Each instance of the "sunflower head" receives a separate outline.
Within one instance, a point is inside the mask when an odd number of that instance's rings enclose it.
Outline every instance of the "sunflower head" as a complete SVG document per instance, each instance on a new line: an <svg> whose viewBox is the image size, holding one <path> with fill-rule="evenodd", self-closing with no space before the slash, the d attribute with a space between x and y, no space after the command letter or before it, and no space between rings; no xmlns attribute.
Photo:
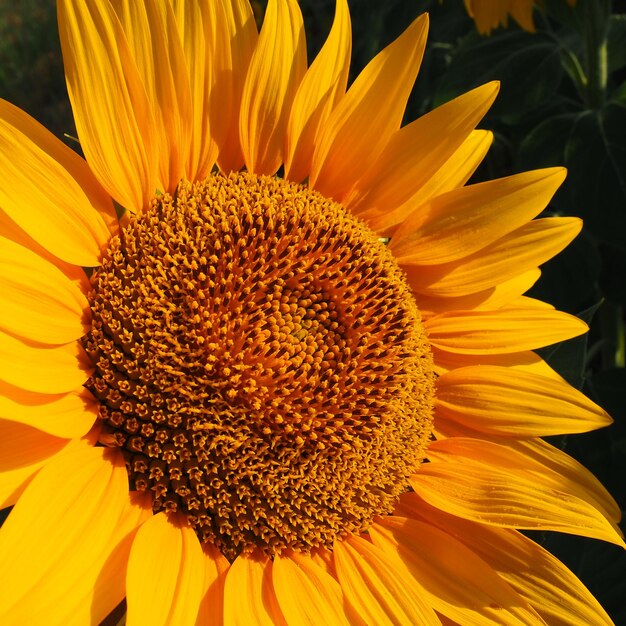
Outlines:
<svg viewBox="0 0 626 626"><path fill-rule="evenodd" d="M534 350L585 333L582 321L523 295L539 277L539 266L560 251L580 230L579 219L538 218L565 176L558 167L465 186L489 147L492 134L475 128L495 97L498 84L483 85L402 126L404 111L424 50L428 18L419 17L347 86L351 51L350 14L345 0L338 0L332 28L316 59L308 66L302 16L296 0L270 0L260 33L248 0L58 0L58 14L68 88L84 159L75 154L23 112L0 100L0 446L4 446L0 499L14 508L0 532L0 624L99 623L125 599L130 624L424 624L610 624L607 615L572 573L517 529L559 530L623 544L617 525L620 509L592 475L540 437L600 428L611 421L604 411L559 377Z"/></svg>
<svg viewBox="0 0 626 626"><path fill-rule="evenodd" d="M96 370L86 385L100 401L99 417L105 425L100 441L123 448L132 488L153 493L153 511L183 512L201 540L211 542L230 558L262 546L270 555L287 548L332 547L334 540L366 529L376 514L389 514L422 459L432 430L433 378L432 360L418 310L405 278L388 250L371 231L337 204L300 185L265 176L235 173L179 185L173 197L168 194L157 196L149 209L112 239L101 263L92 276L89 297L93 326L82 342Z"/></svg>

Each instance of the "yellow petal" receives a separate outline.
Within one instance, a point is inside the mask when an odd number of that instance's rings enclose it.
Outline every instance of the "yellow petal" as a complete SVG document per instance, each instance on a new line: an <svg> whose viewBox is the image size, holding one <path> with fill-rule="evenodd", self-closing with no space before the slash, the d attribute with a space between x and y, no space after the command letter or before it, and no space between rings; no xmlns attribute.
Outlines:
<svg viewBox="0 0 626 626"><path fill-rule="evenodd" d="M505 471L464 458L459 460L434 461L421 466L419 472L411 478L411 484L416 493L430 504L453 515L486 524L510 528L551 530L605 540L623 546L623 541L611 523L591 504L566 492L553 488L550 482L543 483L536 478Z"/></svg>
<svg viewBox="0 0 626 626"><path fill-rule="evenodd" d="M619 522L621 518L621 511L618 505L599 480L585 467L569 455L541 439L531 439L508 441L508 446L525 455L527 459L532 459L554 472L561 480L571 484L575 484L586 491L587 497L595 501L597 508L601 509L610 520Z"/></svg>
<svg viewBox="0 0 626 626"><path fill-rule="evenodd" d="M582 229L582 221L577 218L546 218L533 220L470 256L458 261L440 265L409 265L411 285L417 292L433 296L448 297L461 296L491 288L520 274L537 267L553 257L570 243Z"/></svg>
<svg viewBox="0 0 626 626"><path fill-rule="evenodd" d="M97 403L86 389L65 394L48 395L26 391L0 381L0 418L24 424L55 436L69 439L83 436L90 430L97 416Z"/></svg>
<svg viewBox="0 0 626 626"><path fill-rule="evenodd" d="M204 580L204 590L196 622L196 626L220 626L223 622L224 587L226 575L230 566L227 560L216 547L206 544L203 546L205 567Z"/></svg>
<svg viewBox="0 0 626 626"><path fill-rule="evenodd" d="M505 626L537 624L541 623L534 612L518 594L483 560L459 541L447 533L427 523L407 518L388 516L380 523L374 524L369 531L374 543L386 553L401 575L415 580L422 586L430 604L440 613L462 624L498 624Z"/></svg>
<svg viewBox="0 0 626 626"><path fill-rule="evenodd" d="M252 57L242 96L240 127L241 143L248 171L258 174L273 175L283 162L283 147L288 117L294 96L306 69L306 45L301 12L295 0L269 0L263 25L256 48Z"/></svg>
<svg viewBox="0 0 626 626"><path fill-rule="evenodd" d="M84 268L63 261L52 254L38 243L20 227L0 208L0 231L3 237L35 253L39 256L60 269L62 273L66 276L80 289L82 293L87 293L91 287Z"/></svg>
<svg viewBox="0 0 626 626"><path fill-rule="evenodd" d="M156 626L170 624L193 624L198 613L204 588L205 558L195 532L186 524L177 520L169 521L165 513L161 512L153 516L141 526L133 542L129 557L126 578L127 607L127 625L134 626L149 624Z"/></svg>
<svg viewBox="0 0 626 626"><path fill-rule="evenodd" d="M4 100L0 99L0 119L13 128L15 133L21 133L23 142L31 142L64 168L79 186L88 200L90 207L86 204L74 208L84 210L86 214L80 217L88 224L92 217L91 213L95 209L112 234L117 233L119 225L117 215L110 196L99 183L94 176L86 161L64 143L54 136L50 131L21 109ZM101 225L96 221L87 228L99 236L101 230Z"/></svg>
<svg viewBox="0 0 626 626"><path fill-rule="evenodd" d="M120 518L116 525L115 533L111 538L110 543L115 546L99 574L97 582L97 594L93 601L94 608L92 613L106 615L111 612L111 608L119 605L126 593L126 582L123 574L127 569L131 547L135 539L138 528L152 516L152 507L151 494L147 492L130 492L127 502Z"/></svg>
<svg viewBox="0 0 626 626"><path fill-rule="evenodd" d="M0 328L30 340L51 344L67 343L78 339L87 332L89 325L89 303L81 290L55 266L28 249L0 235Z"/></svg>
<svg viewBox="0 0 626 626"><path fill-rule="evenodd" d="M282 612L288 624L332 624L348 626L349 622L343 608L343 598L340 586L325 570L317 565L306 555L297 556L289 554L274 557L272 568L272 580L277 599Z"/></svg>
<svg viewBox="0 0 626 626"><path fill-rule="evenodd" d="M523 351L506 354L490 354L486 355L474 354L457 354L450 352L444 352L434 348L433 353L436 370L438 375L457 368L473 365L489 365L504 366L518 370L532 373L563 382L563 378L535 353L531 351Z"/></svg>
<svg viewBox="0 0 626 626"><path fill-rule="evenodd" d="M228 36L227 46L224 51L225 67L223 72L217 77L214 89L220 104L221 115L217 122L222 124L224 131L220 136L221 140L219 147L218 164L221 170L225 172L240 170L244 165L244 158L241 146L239 124L243 89L252 56L257 44L258 36L254 13L248 0L222 0Z"/></svg>
<svg viewBox="0 0 626 626"><path fill-rule="evenodd" d="M565 178L565 170L561 168L551 168L524 173L457 189L433 198L425 209L426 217L418 216L419 226L410 218L404 221L393 234L390 247L400 262L433 265L447 263L470 255L525 224L543 210Z"/></svg>
<svg viewBox="0 0 626 626"><path fill-rule="evenodd" d="M446 439L432 442L429 448L429 459L442 461L468 459L477 463L506 472L514 472L519 476L538 481L547 489L551 487L559 491L565 492L585 501L598 510L611 522L620 521L619 509L606 490L584 467L574 465L574 460L564 453L560 453L546 443L547 448L537 450L539 443L544 443L540 439L523 441L514 440L510 438L485 440L469 436L456 436Z"/></svg>
<svg viewBox="0 0 626 626"><path fill-rule="evenodd" d="M424 14L416 19L401 36L374 57L356 79L330 116L321 133L314 154L309 184L324 195L340 201L363 174L366 164L379 156L390 137L400 126L408 98L414 83L422 58L427 35L428 17Z"/></svg>
<svg viewBox="0 0 626 626"><path fill-rule="evenodd" d="M224 619L223 626L249 626L253 624L257 626L288 626L279 607L273 587L271 569L271 563L268 558L260 554L247 556L241 555L235 559L227 573L224 592Z"/></svg>
<svg viewBox="0 0 626 626"><path fill-rule="evenodd" d="M216 87L221 75L226 71L227 57L230 53L230 45L228 27L221 2L197 2L197 0L172 0L171 2L184 52L184 56L189 79L192 124L189 151L186 161L186 176L188 180L202 179L209 175L216 161L218 152L218 139L228 126L231 112L223 89Z"/></svg>
<svg viewBox="0 0 626 626"><path fill-rule="evenodd" d="M477 438L482 438L486 439L487 435L454 421L449 420L442 415L438 415L436 421L433 426L433 433L435 440L439 441L448 438L472 437Z"/></svg>
<svg viewBox="0 0 626 626"><path fill-rule="evenodd" d="M413 494L406 494L401 501L400 514L426 521L444 530L459 540L487 563L529 603L547 624L557 626L612 626L612 622L594 597L564 565L548 552L528 538L515 530L492 527L454 517L430 506Z"/></svg>
<svg viewBox="0 0 626 626"><path fill-rule="evenodd" d="M585 432L609 425L612 421L605 411L569 384L538 375L495 366L481 365L456 369L439 377L436 382L436 413L488 434L503 435L509 434L518 437L529 437Z"/></svg>
<svg viewBox="0 0 626 626"><path fill-rule="evenodd" d="M306 73L296 93L288 122L285 149L285 177L298 183L308 177L318 134L325 124L330 114L346 90L351 53L351 31L350 14L346 0L337 0L334 22L326 42Z"/></svg>
<svg viewBox="0 0 626 626"><path fill-rule="evenodd" d="M0 460L0 467L3 472L15 468L31 464L56 452L68 442L67 438L62 438L46 433L26 424L2 418L0 422L0 431L2 435L0 442L0 449L2 453Z"/></svg>
<svg viewBox="0 0 626 626"><path fill-rule="evenodd" d="M446 312L468 310L483 310L496 309L510 304L534 285L542 273L537 267L511 279L499 283L490 288L463 296L447 297L430 296L414 292L415 298L423 318L431 317L438 314ZM406 274L410 286L413 287L414 281L419 285L421 269L425 266L401 266Z"/></svg>
<svg viewBox="0 0 626 626"><path fill-rule="evenodd" d="M101 448L81 446L58 456L44 466L23 493L0 531L0 556L3 566L0 571L0 581L3 591L0 607L0 621L5 624L32 624L99 623L123 598L123 578L119 576L112 589L100 576L120 540L134 528L137 517L129 514L128 479L122 455Z"/></svg>
<svg viewBox="0 0 626 626"><path fill-rule="evenodd" d="M87 267L99 265L100 249L108 242L113 227L112 206L82 160L33 119L8 103L0 99L0 205L5 213L36 241L53 254L70 263ZM108 215L106 223L102 214Z"/></svg>
<svg viewBox="0 0 626 626"><path fill-rule="evenodd" d="M522 295L511 301L510 306L512 308L546 310L554 311L555 309L554 305L539 299L531 297L527 295Z"/></svg>
<svg viewBox="0 0 626 626"><path fill-rule="evenodd" d="M148 98L156 125L158 144L158 168L159 176L158 189L172 193L184 174L190 146L192 112L190 87L184 53L172 7L169 2L126 2L122 0L111 0L119 19Z"/></svg>
<svg viewBox="0 0 626 626"><path fill-rule="evenodd" d="M515 2L508 2L508 10L517 23L525 30L529 32L534 32L535 28L533 20L533 16L534 0L518 0Z"/></svg>
<svg viewBox="0 0 626 626"><path fill-rule="evenodd" d="M110 3L96 0L59 0L57 5L60 34L68 92L82 149L93 172L102 185L119 204L132 211L140 212L154 195L158 179L157 151L159 134L140 75L119 21Z"/></svg>
<svg viewBox="0 0 626 626"><path fill-rule="evenodd" d="M412 626L418 624L425 626L439 626L440 622L428 602L421 586L411 580L407 585L407 580L394 568L394 564L382 549L363 539L354 536L335 543L334 550L338 573L338 579L346 599L356 610L365 623L380 626L395 625Z"/></svg>
<svg viewBox="0 0 626 626"><path fill-rule="evenodd" d="M350 210L358 214L361 210L370 211L374 209L393 209L413 199L424 201L419 191L464 142L494 101L500 85L494 81L460 96L426 114L394 133L380 156L359 181L346 203Z"/></svg>
<svg viewBox="0 0 626 626"><path fill-rule="evenodd" d="M491 31L501 26L508 27L508 16L509 12L513 13L513 6L518 6L523 14L525 11L531 18L534 0L518 0L503 2L495 2L492 0L465 0L465 4L469 14L473 17L477 29L479 33L489 35Z"/></svg>
<svg viewBox="0 0 626 626"><path fill-rule="evenodd" d="M91 372L85 364L86 358L80 345L76 342L58 346L43 346L22 340L0 331L0 380L25 390L51 394L64 393L79 389L89 376Z"/></svg>
<svg viewBox="0 0 626 626"><path fill-rule="evenodd" d="M391 210L377 208L364 210L359 214L360 218L366 221L372 230L390 235L393 228L410 217L415 228L420 225L426 220L428 213L428 203L430 199L462 186L466 183L482 161L490 148L494 136L490 131L474 130L463 143L431 177L412 198L400 206Z"/></svg>
<svg viewBox="0 0 626 626"><path fill-rule="evenodd" d="M11 421L0 419L0 509L12 505L16 502L31 478L46 462L65 449L71 442L67 439L54 436L23 424Z"/></svg>
<svg viewBox="0 0 626 626"><path fill-rule="evenodd" d="M588 328L584 322L574 316L558 311L538 309L506 307L495 311L485 311L444 313L429 319L425 323L430 342L439 349L464 354L489 354L508 353L534 349L563 341L587 332Z"/></svg>
<svg viewBox="0 0 626 626"><path fill-rule="evenodd" d="M334 559L334 552L331 550L323 548L315 548L311 550L310 556L314 563L315 563L321 567L334 578L337 578Z"/></svg>

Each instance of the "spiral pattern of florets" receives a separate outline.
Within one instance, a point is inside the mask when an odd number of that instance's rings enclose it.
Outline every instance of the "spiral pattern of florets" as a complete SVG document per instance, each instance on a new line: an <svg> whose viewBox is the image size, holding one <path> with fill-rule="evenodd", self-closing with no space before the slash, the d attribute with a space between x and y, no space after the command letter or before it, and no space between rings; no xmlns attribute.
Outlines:
<svg viewBox="0 0 626 626"><path fill-rule="evenodd" d="M183 513L202 541L211 541L230 559L259 547L271 556L287 548L305 551L317 546L330 548L337 538L367 529L374 516L389 513L421 461L432 430L433 375L432 362L420 316L406 281L388 249L368 228L337 204L304 187L276 178L235 173L213 175L198 183L181 182L174 196L161 195L110 242L101 266L92 274L90 299L93 327L82 342L96 369L87 386L99 401L103 444L119 446L125 455L132 489L151 491L154 510Z"/></svg>

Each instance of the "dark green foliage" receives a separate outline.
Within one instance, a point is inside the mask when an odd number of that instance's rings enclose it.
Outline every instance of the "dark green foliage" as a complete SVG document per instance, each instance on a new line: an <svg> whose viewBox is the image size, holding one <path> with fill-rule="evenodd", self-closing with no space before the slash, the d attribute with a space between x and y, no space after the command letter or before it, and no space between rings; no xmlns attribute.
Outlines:
<svg viewBox="0 0 626 626"><path fill-rule="evenodd" d="M60 137L65 133L75 135L69 102L67 97L56 21L55 0L0 0L0 97L22 108Z"/></svg>

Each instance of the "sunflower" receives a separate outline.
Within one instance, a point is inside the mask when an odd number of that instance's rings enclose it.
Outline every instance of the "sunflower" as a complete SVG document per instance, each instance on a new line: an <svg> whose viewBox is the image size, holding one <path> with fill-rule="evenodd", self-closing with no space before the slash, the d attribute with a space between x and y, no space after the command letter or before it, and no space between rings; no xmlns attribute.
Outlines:
<svg viewBox="0 0 626 626"><path fill-rule="evenodd" d="M507 27L509 14L520 27L529 32L534 32L533 10L536 3L536 0L464 0L467 11L474 21L477 29L481 34L489 34L500 26ZM566 0L571 7L576 4L576 0Z"/></svg>
<svg viewBox="0 0 626 626"><path fill-rule="evenodd" d="M0 353L1 503L13 508L0 532L0 621L4 624L98 624L117 610L130 625L255 624L611 624L602 607L566 567L517 529L554 530L622 544L617 505L591 473L540 437L586 431L610 424L606 413L556 374L533 350L585 333L585 323L524 294L539 276L538 266L561 250L581 230L578 218L537 217L566 176L560 167L464 186L490 146L491 133L474 129L496 96L497 83L484 84L402 127L403 113L424 52L428 20L422 15L366 66L346 91L352 36L347 1L338 0L332 29L316 59L307 67L302 16L295 0L270 0L260 34L247 0L197 1L58 0L58 18L68 89L84 160L26 114L5 101L0 104Z"/></svg>

